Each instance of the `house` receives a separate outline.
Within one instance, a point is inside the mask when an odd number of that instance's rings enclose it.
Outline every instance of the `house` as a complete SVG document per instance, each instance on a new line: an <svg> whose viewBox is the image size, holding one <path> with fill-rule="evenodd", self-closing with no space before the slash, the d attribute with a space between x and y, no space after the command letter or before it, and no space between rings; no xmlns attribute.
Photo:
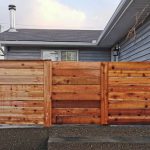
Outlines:
<svg viewBox="0 0 150 150"><path fill-rule="evenodd" d="M120 4L110 20L107 25L103 32L100 36L98 42L98 47L106 47L111 48L112 54L111 52L112 60L121 61L150 61L150 1L148 0L122 0Z"/></svg>
<svg viewBox="0 0 150 150"><path fill-rule="evenodd" d="M12 15L11 19L10 29L0 34L0 43L3 48L1 48L4 54L5 59L50 59L54 61L150 61L150 0L122 0L112 17L103 31L99 30L62 30L30 29L15 29L15 12L16 8L13 4L8 7Z"/></svg>

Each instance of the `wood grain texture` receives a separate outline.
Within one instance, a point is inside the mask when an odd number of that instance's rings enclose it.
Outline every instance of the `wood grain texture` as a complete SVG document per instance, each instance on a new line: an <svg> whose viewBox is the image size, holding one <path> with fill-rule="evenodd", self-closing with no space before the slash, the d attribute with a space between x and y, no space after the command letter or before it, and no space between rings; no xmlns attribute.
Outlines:
<svg viewBox="0 0 150 150"><path fill-rule="evenodd" d="M45 105L44 110L45 110L44 114L45 116L44 115L45 122L45 126L47 127L51 126L52 121L51 120L51 95L52 89L51 91L52 87L52 62L48 61L45 61L44 64L44 99Z"/></svg>
<svg viewBox="0 0 150 150"><path fill-rule="evenodd" d="M49 127L53 124L98 124L102 125L113 124L150 124L150 63L148 62L123 63L99 62L62 62L40 61L0 61L0 124L40 124Z"/></svg>
<svg viewBox="0 0 150 150"><path fill-rule="evenodd" d="M79 101L75 100L77 101L71 100L73 101L54 101L53 99L52 103L53 101L53 108L99 108L100 104L100 103L99 99L98 101L84 101L86 100Z"/></svg>
<svg viewBox="0 0 150 150"><path fill-rule="evenodd" d="M96 116L91 117L89 116L57 116L53 123L56 124L100 124L100 118Z"/></svg>
<svg viewBox="0 0 150 150"><path fill-rule="evenodd" d="M20 69L22 68L18 69L14 69L0 68L0 76L6 76L4 75L9 76L40 76L41 75L42 77L43 73L43 69Z"/></svg>
<svg viewBox="0 0 150 150"><path fill-rule="evenodd" d="M108 89L109 95L109 118L108 120L109 124L150 124L150 72L150 64L149 62L143 63L109 63L109 91Z"/></svg>
<svg viewBox="0 0 150 150"><path fill-rule="evenodd" d="M53 69L53 75L56 76L60 76L75 77L89 77L93 78L101 76L100 75L98 68L97 70L87 69L73 69L75 68L71 69L64 69L58 68L60 69Z"/></svg>
<svg viewBox="0 0 150 150"><path fill-rule="evenodd" d="M99 63L95 62L53 62L53 68L56 69L61 69L59 68L64 69L78 69L76 70L80 69L78 70L82 69L97 70L99 70Z"/></svg>
<svg viewBox="0 0 150 150"><path fill-rule="evenodd" d="M103 125L107 125L108 123L108 63L102 63L100 64L101 74L101 124Z"/></svg>
<svg viewBox="0 0 150 150"><path fill-rule="evenodd" d="M100 85L53 85L52 90L54 93L87 93L92 94L96 93L94 94L98 93L96 94L100 93Z"/></svg>
<svg viewBox="0 0 150 150"><path fill-rule="evenodd" d="M100 98L100 94L90 94L84 93L86 94L74 93L53 93L52 95L52 99L55 100L62 100L60 101L67 100L76 100L74 101L79 100L77 101L82 100L80 101L85 100L89 100L90 101L91 100L96 101L100 99L99 96Z"/></svg>
<svg viewBox="0 0 150 150"><path fill-rule="evenodd" d="M84 114L85 116L92 115L98 115L100 113L100 109L98 108L54 108L53 111L52 110L54 116L57 116L62 115L60 116L65 115L63 116L72 115L80 115Z"/></svg>
<svg viewBox="0 0 150 150"><path fill-rule="evenodd" d="M12 61L6 60L8 61L2 61L1 59L0 64L0 68L16 69L43 69L44 65L43 67L44 61L29 61L31 60L24 61L20 61L22 60L18 61L16 60Z"/></svg>
<svg viewBox="0 0 150 150"><path fill-rule="evenodd" d="M56 85L98 85L100 81L100 79L95 77L94 78L88 77L67 77L61 76L57 77L59 76L54 76L53 79L53 84Z"/></svg>

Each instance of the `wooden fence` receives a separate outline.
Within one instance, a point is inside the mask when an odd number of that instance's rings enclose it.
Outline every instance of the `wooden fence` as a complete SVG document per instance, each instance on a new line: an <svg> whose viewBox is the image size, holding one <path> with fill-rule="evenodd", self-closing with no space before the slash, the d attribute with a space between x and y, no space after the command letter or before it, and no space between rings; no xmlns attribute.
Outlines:
<svg viewBox="0 0 150 150"><path fill-rule="evenodd" d="M91 62L62 62L40 61L0 61L0 124L29 124L39 124L48 127L54 124L97 124L101 125L114 124L150 124L150 63L146 62L136 63L113 63Z"/></svg>

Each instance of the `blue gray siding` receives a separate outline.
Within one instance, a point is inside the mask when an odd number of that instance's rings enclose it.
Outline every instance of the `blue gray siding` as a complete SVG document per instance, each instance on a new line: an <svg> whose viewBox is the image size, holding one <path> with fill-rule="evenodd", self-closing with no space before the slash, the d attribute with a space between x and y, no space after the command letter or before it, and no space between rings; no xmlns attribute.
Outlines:
<svg viewBox="0 0 150 150"><path fill-rule="evenodd" d="M41 50L36 48L32 48L16 47L10 47L12 48L8 48L6 57L5 58L5 59L14 60L36 60L41 59Z"/></svg>
<svg viewBox="0 0 150 150"><path fill-rule="evenodd" d="M121 44L121 48L120 52L119 61L150 61L150 21L146 22L148 23L145 23L142 27L137 30L137 35L133 38L127 41L123 41Z"/></svg>
<svg viewBox="0 0 150 150"><path fill-rule="evenodd" d="M110 50L79 50L79 61L95 61L93 62L98 61L111 61L111 54Z"/></svg>
<svg viewBox="0 0 150 150"><path fill-rule="evenodd" d="M27 47L29 48L21 47L10 47L8 51L7 52L7 57L6 55L5 59L18 60L24 60L22 59L33 60L42 59L41 54L41 49L43 48L37 48ZM111 55L110 50L95 50L93 49L89 50L83 49L85 50L79 50L79 61L110 61L111 59Z"/></svg>

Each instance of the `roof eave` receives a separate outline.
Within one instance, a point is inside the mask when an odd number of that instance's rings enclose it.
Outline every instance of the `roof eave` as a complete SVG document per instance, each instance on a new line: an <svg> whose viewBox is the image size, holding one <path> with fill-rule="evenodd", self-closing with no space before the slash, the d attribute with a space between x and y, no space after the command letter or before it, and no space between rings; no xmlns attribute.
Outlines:
<svg viewBox="0 0 150 150"><path fill-rule="evenodd" d="M35 41L0 41L0 44L4 46L25 46L23 45L30 46L46 46L44 47L51 46L61 46L76 47L88 47L86 46L91 47L96 47L97 45L97 43L93 43L79 42L51 42Z"/></svg>
<svg viewBox="0 0 150 150"><path fill-rule="evenodd" d="M121 17L123 17L123 16L126 11L130 6L133 2L135 0L122 0L115 12L106 26L104 30L100 36L99 37L97 41L97 46L100 46L102 42L102 40L106 38L118 22L120 21ZM119 16L118 18L118 14L120 14Z"/></svg>

